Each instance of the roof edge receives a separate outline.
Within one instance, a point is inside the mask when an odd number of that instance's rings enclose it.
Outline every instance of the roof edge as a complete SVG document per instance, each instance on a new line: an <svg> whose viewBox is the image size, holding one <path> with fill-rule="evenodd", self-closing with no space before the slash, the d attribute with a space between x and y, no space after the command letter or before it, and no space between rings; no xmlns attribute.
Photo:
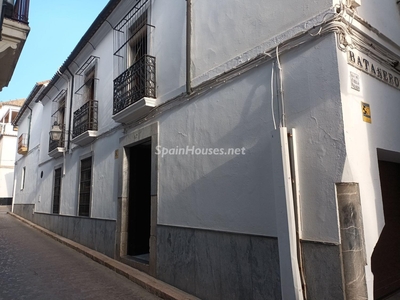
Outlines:
<svg viewBox="0 0 400 300"><path fill-rule="evenodd" d="M42 94L38 99L38 101L41 101L51 88L57 81L61 77L60 73L63 74L68 68L68 67L83 49L98 30L103 24L111 13L113 12L116 7L122 0L110 0L94 21L92 24L80 40L73 50L53 77L50 82L45 89L41 94Z"/></svg>
<svg viewBox="0 0 400 300"><path fill-rule="evenodd" d="M11 124L14 126L17 126L19 121L32 101L35 97L40 91L43 87L48 85L49 81L43 81L35 84L33 88L28 97L23 104L16 117L12 122Z"/></svg>

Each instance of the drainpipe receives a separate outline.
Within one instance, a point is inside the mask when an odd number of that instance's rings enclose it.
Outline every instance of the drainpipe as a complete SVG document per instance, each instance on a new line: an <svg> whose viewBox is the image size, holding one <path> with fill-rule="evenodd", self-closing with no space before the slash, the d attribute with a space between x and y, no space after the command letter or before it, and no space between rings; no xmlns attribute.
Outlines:
<svg viewBox="0 0 400 300"><path fill-rule="evenodd" d="M73 99L74 81L74 76L73 74L67 66L66 69L69 73L70 74L72 83L71 84L70 102L69 118L68 131L67 133L68 135L67 149L69 152L70 148L71 139L70 137L71 127L72 109Z"/></svg>
<svg viewBox="0 0 400 300"><path fill-rule="evenodd" d="M191 25L192 21L192 0L186 0L187 2L187 11L186 42L186 90L187 94L191 94L192 90L191 83L191 41L192 29Z"/></svg>
<svg viewBox="0 0 400 300"><path fill-rule="evenodd" d="M32 110L29 106L28 104L27 107L30 111L29 122L28 131L27 144L27 148L29 152L30 138L31 125L32 121Z"/></svg>
<svg viewBox="0 0 400 300"><path fill-rule="evenodd" d="M286 120L283 87L283 70L279 55L279 48L276 46L277 78L277 83L276 87L278 92L277 99L279 106L279 127L272 131L273 175L275 190L275 204L277 223L278 244L280 261L281 289L283 299L293 299L300 300L307 299L304 272L302 264L302 259L300 237L300 220L298 202L298 190L296 174L296 159L297 154L295 150L294 129L288 136L288 130L286 126ZM273 91L273 74L272 72L271 85L271 94ZM271 101L274 101L273 96Z"/></svg>

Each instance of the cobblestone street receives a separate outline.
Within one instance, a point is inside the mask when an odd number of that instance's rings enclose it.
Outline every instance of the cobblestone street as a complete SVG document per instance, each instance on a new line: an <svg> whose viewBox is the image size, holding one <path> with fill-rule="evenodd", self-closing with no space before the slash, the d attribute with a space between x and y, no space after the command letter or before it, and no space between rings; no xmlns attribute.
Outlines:
<svg viewBox="0 0 400 300"><path fill-rule="evenodd" d="M0 300L17 299L38 299L43 300L52 299L160 299L124 277L93 261L85 256L39 232L0 210Z"/></svg>

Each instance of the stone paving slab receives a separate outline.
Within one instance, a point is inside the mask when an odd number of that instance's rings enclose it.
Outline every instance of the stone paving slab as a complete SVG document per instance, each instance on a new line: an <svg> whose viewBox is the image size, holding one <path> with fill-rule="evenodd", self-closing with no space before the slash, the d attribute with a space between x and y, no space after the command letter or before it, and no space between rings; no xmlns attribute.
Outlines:
<svg viewBox="0 0 400 300"><path fill-rule="evenodd" d="M49 236L61 243L81 253L90 258L94 261L122 275L158 297L169 300L198 300L199 298L195 297L149 275L113 259L94 250L88 248L80 244L60 236L25 219L9 211L8 214Z"/></svg>

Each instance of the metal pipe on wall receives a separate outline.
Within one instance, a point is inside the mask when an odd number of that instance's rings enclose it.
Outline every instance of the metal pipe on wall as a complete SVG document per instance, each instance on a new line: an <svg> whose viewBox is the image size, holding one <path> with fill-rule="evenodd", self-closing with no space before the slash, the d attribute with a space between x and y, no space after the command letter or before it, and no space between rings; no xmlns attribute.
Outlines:
<svg viewBox="0 0 400 300"><path fill-rule="evenodd" d="M191 84L191 47L192 23L192 0L186 0L187 2L187 11L186 42L186 90L187 94L191 94L192 89Z"/></svg>
<svg viewBox="0 0 400 300"><path fill-rule="evenodd" d="M66 69L69 73L71 77L71 82L70 101L69 118L68 129L67 133L68 137L67 147L66 151L69 151L70 149L71 138L70 137L71 127L72 109L73 99L74 81L74 76L72 72L70 71L69 67L66 67Z"/></svg>

